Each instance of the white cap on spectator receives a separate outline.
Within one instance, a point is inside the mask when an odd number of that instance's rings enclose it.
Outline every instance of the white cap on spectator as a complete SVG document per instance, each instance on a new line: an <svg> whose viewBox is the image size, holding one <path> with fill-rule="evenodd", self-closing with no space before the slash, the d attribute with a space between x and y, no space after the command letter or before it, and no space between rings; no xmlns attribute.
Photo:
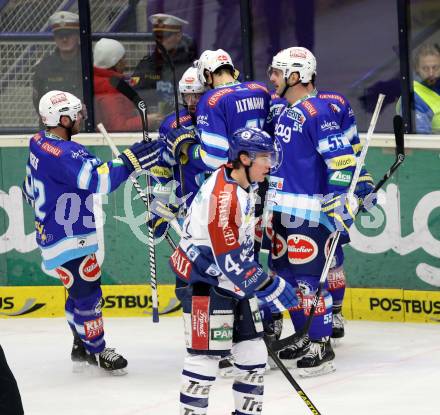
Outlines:
<svg viewBox="0 0 440 415"><path fill-rule="evenodd" d="M182 25L188 24L188 21L172 15L168 14L159 13L149 16L149 20L153 25L152 32L180 32L182 29Z"/></svg>
<svg viewBox="0 0 440 415"><path fill-rule="evenodd" d="M80 25L79 24L79 18L78 14L67 11L58 11L51 15L49 19L49 23L51 27L53 32L60 30L79 30Z"/></svg>
<svg viewBox="0 0 440 415"><path fill-rule="evenodd" d="M95 44L93 53L94 59L94 66L101 68L107 69L112 67L116 65L124 56L126 52L124 46L118 41L114 39L102 38Z"/></svg>

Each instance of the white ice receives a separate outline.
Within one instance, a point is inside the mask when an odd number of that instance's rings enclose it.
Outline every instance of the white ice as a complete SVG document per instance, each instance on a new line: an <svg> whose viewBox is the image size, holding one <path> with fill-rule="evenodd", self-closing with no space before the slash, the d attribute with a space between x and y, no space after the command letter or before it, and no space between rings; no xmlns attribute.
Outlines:
<svg viewBox="0 0 440 415"><path fill-rule="evenodd" d="M19 385L26 415L178 415L178 407L180 374L184 352L183 332L181 318L162 318L158 325L144 318L105 319L107 346L116 347L129 361L128 375L120 377L109 376L96 371L73 373L70 360L71 336L64 319L0 319L0 341ZM436 324L410 324L349 321L346 326L346 336L336 348L336 372L319 377L306 379L296 378L302 388L323 415L415 415L419 414L434 415L440 414L439 398L440 370L440 326ZM265 399L263 415L303 415L312 414L280 371L272 371L266 377ZM211 392L209 415L229 415L233 409L231 386L232 380L219 378Z"/></svg>

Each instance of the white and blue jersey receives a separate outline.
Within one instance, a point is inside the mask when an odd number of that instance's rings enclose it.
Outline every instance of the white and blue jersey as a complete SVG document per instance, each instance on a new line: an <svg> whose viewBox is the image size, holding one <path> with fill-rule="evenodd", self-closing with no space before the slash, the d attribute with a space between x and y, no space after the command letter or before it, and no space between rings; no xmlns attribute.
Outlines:
<svg viewBox="0 0 440 415"><path fill-rule="evenodd" d="M248 82L238 83L219 87L204 93L197 106L196 118L201 140L201 149L200 154L203 162L209 169L213 170L228 162L229 139L237 129L245 127L257 127L264 130L269 112L270 100L270 95L267 89L263 84L256 82Z"/></svg>
<svg viewBox="0 0 440 415"><path fill-rule="evenodd" d="M35 216L36 240L42 252L43 266L47 269L53 269L71 260L88 255L97 251L98 245L93 207L93 193L107 194L114 190L129 177L129 172L121 160L117 159L104 163L98 158L93 155L82 145L78 143L64 140L46 131L40 131L30 139L29 148L30 152L26 168L26 175L23 190L28 200L33 201Z"/></svg>

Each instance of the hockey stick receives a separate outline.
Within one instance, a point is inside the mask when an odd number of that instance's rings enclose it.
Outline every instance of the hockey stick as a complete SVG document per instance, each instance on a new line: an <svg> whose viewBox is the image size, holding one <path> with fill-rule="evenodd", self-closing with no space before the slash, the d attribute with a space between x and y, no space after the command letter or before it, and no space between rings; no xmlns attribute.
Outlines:
<svg viewBox="0 0 440 415"><path fill-rule="evenodd" d="M175 66L173 61L165 47L156 39L156 44L158 48L161 52L170 67L171 71L172 71L173 85L174 102L175 112L176 128L181 128L179 113L178 94L178 89ZM178 165L182 195L185 196L185 186L183 172L182 164L178 162ZM186 215L186 204L185 202L184 210L183 214Z"/></svg>
<svg viewBox="0 0 440 415"><path fill-rule="evenodd" d="M119 91L133 102L138 110L141 117L143 137L143 141L150 142L151 140L148 134L148 126L147 109L145 103L133 89L125 82L123 78L112 77L110 80L111 85L115 87ZM152 293L152 300L153 322L159 322L157 285L156 262L156 255L154 241L154 232L149 220L147 222L148 244L150 271L150 282ZM150 189L150 179L147 174L147 193L144 198L141 193L139 193L140 187L137 181L137 187L135 187L138 192L141 196L147 208L147 211L150 212L150 197L149 193ZM104 126L100 130L103 134Z"/></svg>
<svg viewBox="0 0 440 415"><path fill-rule="evenodd" d="M319 300L323 288L330 268L341 233L340 231L336 231L334 236L332 239L329 252L320 277L318 288L309 311L309 315L303 328L300 332L294 334L283 339L271 342L272 347L275 352L279 351L297 342L303 337L308 334ZM357 162L355 170L347 195L347 200L350 200L353 196L361 170L364 164L365 159L383 102L385 95L379 94L375 109L373 114L367 134L366 140ZM404 141L399 139L399 146ZM396 144L398 142L396 134ZM382 186L386 180L380 185Z"/></svg>
<svg viewBox="0 0 440 415"><path fill-rule="evenodd" d="M399 115L395 115L393 119L393 128L395 137L396 147L396 158L393 164L385 174L381 180L377 183L372 193L376 193L385 183L392 175L403 162L405 158L404 141L404 137L403 118Z"/></svg>
<svg viewBox="0 0 440 415"><path fill-rule="evenodd" d="M296 381L286 367L282 362L274 350L272 349L270 340L264 335L264 340L269 354L270 356L289 382L294 388L298 394L305 403L312 413L316 415L322 415L308 397L304 391L301 387Z"/></svg>
<svg viewBox="0 0 440 415"><path fill-rule="evenodd" d="M145 141L151 141L148 132L147 109L146 105L142 98L138 94L130 85L121 78L117 77L111 77L110 80L111 85L129 99L136 107L141 117L143 128L143 136ZM182 237L182 231L178 223L175 219L169 222L174 231L178 234L179 237ZM170 245L172 249L175 249L176 244L172 240L167 232L166 238Z"/></svg>

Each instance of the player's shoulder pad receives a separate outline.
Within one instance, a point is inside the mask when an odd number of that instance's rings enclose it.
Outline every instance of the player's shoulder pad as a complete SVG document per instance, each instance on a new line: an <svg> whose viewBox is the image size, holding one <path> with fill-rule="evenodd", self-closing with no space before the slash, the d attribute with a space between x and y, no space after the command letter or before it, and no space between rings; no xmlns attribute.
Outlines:
<svg viewBox="0 0 440 415"><path fill-rule="evenodd" d="M244 82L242 85L246 87L251 90L261 90L269 94L269 90L267 88L263 83L254 81L247 81L249 82Z"/></svg>
<svg viewBox="0 0 440 415"><path fill-rule="evenodd" d="M221 100L226 96L233 93L236 90L232 87L221 87L223 88L218 88L205 92L200 102L209 107L212 108L216 107Z"/></svg>

